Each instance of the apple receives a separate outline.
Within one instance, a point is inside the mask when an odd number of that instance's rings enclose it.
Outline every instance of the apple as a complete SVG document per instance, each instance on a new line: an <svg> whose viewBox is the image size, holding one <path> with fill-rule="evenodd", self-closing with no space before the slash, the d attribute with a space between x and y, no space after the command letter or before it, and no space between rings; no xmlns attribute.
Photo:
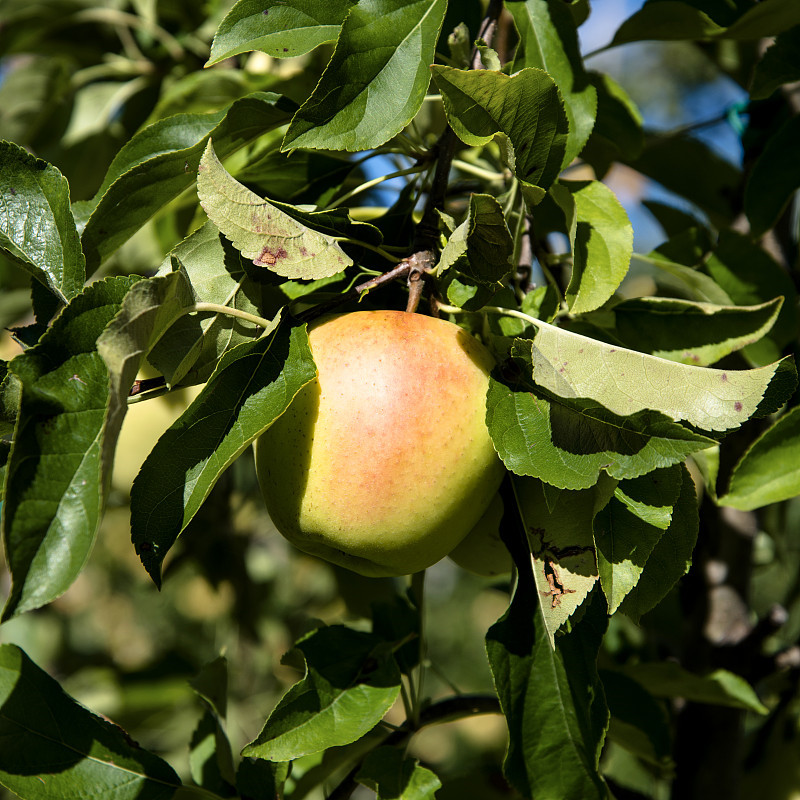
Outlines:
<svg viewBox="0 0 800 800"><path fill-rule="evenodd" d="M512 568L512 557L499 535L499 527L503 516L504 508L500 495L496 494L484 513L470 532L449 554L450 559L463 568L482 576L496 576L510 573Z"/></svg>
<svg viewBox="0 0 800 800"><path fill-rule="evenodd" d="M505 471L485 427L485 399L493 358L484 346L458 326L445 320L399 311L383 310L356 312L323 319L311 328L309 338L319 378L300 390L284 413L256 442L256 466L263 495L275 527L298 548L367 576L407 575L424 569L447 555L477 523L494 496Z"/></svg>

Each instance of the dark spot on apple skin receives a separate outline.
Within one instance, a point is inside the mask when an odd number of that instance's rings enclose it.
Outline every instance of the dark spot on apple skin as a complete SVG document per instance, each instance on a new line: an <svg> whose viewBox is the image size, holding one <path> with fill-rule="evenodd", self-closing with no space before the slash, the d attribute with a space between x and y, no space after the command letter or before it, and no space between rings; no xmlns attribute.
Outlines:
<svg viewBox="0 0 800 800"><path fill-rule="evenodd" d="M287 52L290 50L287 48L283 48L283 52Z"/></svg>
<svg viewBox="0 0 800 800"><path fill-rule="evenodd" d="M253 264L257 266L272 266L276 264L279 259L284 259L288 256L287 252L283 247L273 250L268 247L264 247L261 253L257 258L253 260Z"/></svg>
<svg viewBox="0 0 800 800"><path fill-rule="evenodd" d="M723 382L727 382L728 378L726 373L723 373L721 377L721 379Z"/></svg>
<svg viewBox="0 0 800 800"><path fill-rule="evenodd" d="M303 246L301 246L299 250L301 256L305 257L309 254L308 253L307 249Z"/></svg>
<svg viewBox="0 0 800 800"><path fill-rule="evenodd" d="M743 407L741 402L737 401L736 403L735 401L734 407L737 412L741 412Z"/></svg>
<svg viewBox="0 0 800 800"><path fill-rule="evenodd" d="M267 16L270 10L266 9L261 13L265 16Z"/></svg>

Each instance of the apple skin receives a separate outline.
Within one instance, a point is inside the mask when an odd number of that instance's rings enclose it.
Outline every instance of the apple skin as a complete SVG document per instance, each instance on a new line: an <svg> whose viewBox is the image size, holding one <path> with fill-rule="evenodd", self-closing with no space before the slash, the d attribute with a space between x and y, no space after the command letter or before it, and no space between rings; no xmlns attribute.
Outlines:
<svg viewBox="0 0 800 800"><path fill-rule="evenodd" d="M495 494L487 509L470 532L449 554L450 559L463 568L482 576L496 576L508 574L512 569L512 557L499 535L499 528L504 511L504 506L499 494Z"/></svg>
<svg viewBox="0 0 800 800"><path fill-rule="evenodd" d="M493 446L485 422L485 398L493 359L483 345L453 323L413 313L386 310L356 312L323 319L310 330L309 338L319 377L297 394L284 414L259 438L255 446L257 474L270 515L277 529L298 548L367 576L405 575L422 570L444 557L465 537L486 510L505 472Z"/></svg>

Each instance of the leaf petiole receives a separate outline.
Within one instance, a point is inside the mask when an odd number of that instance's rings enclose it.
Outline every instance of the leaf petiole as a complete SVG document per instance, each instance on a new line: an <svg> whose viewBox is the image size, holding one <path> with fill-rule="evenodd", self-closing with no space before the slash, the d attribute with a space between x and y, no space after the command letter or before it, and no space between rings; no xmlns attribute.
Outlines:
<svg viewBox="0 0 800 800"><path fill-rule="evenodd" d="M222 314L248 321L264 328L269 328L273 324L269 321L256 315L237 309L218 304L205 302L203 303L198 303L193 306L188 308L185 313L202 312L209 312Z"/></svg>
<svg viewBox="0 0 800 800"><path fill-rule="evenodd" d="M324 208L319 210L328 210L339 206L346 201L357 195L362 193L386 181L391 179L421 172L426 168L421 165L414 165L414 166L369 180L341 196L335 199Z"/></svg>

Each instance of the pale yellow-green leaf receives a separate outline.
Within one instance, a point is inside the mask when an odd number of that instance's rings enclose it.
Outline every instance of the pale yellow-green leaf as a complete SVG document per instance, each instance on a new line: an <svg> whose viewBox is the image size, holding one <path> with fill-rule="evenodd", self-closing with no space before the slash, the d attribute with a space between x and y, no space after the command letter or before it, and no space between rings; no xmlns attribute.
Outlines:
<svg viewBox="0 0 800 800"><path fill-rule="evenodd" d="M257 266L264 267L281 276L293 279L319 279L329 277L352 265L353 261L343 251L334 237L308 228L240 183L227 172L215 154L210 140L200 162L197 184L201 204L211 220L241 253Z"/></svg>
<svg viewBox="0 0 800 800"><path fill-rule="evenodd" d="M584 337L561 328L540 323L532 348L533 374L536 383L562 397L592 398L617 415L627 416L645 409L657 410L677 421L684 420L704 430L715 431L738 427L756 412L772 380L780 368L781 362L750 370L720 370L681 364Z"/></svg>

